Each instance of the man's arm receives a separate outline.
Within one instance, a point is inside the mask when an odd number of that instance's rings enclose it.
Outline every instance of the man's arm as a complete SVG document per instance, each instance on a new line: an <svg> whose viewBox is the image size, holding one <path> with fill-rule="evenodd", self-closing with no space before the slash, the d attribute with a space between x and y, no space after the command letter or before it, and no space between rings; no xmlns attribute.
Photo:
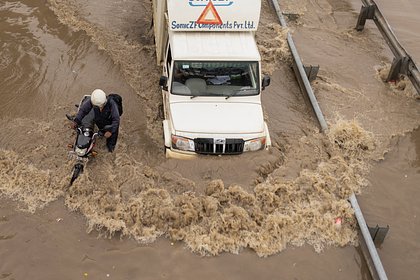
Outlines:
<svg viewBox="0 0 420 280"><path fill-rule="evenodd" d="M74 120L78 125L80 125L83 118L91 111L93 106L92 105L90 101L90 99L86 100L85 100L79 108L79 110Z"/></svg>

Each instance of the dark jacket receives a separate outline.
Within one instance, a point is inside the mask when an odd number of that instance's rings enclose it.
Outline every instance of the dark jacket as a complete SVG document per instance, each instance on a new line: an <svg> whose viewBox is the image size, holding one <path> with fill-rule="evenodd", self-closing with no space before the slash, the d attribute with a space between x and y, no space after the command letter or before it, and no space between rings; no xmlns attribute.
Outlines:
<svg viewBox="0 0 420 280"><path fill-rule="evenodd" d="M112 98L108 98L107 102L101 112L98 106L93 106L89 99L84 102L80 107L75 119L75 121L79 126L82 120L93 108L95 117L94 120L99 129L102 129L106 125L111 125L111 129L108 130L112 133L116 133L118 130L120 122L120 117L117 104L115 102Z"/></svg>

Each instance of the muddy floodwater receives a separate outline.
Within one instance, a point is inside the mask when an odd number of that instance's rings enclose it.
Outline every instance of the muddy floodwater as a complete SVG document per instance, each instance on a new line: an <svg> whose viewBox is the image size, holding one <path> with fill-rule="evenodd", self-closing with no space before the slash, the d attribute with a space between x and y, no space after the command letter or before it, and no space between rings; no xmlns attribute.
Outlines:
<svg viewBox="0 0 420 280"><path fill-rule="evenodd" d="M369 225L390 225L390 232L378 251L390 279L414 279L420 272L420 206L420 107L418 95L406 77L395 83L383 83L392 60L391 53L374 24L369 21L363 33L354 30L361 3L356 0L281 1L280 3L304 63L321 66L318 76L312 84L330 129L326 134L320 133L317 123L300 91L290 67L291 61L285 38L287 31L280 27L269 1L262 0L262 14L256 38L263 61L263 72L272 76L271 85L262 94L262 101L273 144L269 150L237 156L217 157L201 156L191 162L165 158L160 115L161 97L158 81L161 71L155 61L151 2L143 0L0 0L0 213L0 279L275 279L371 279L358 246L357 224L347 199L351 193L356 193ZM68 146L75 137L64 114L73 112L82 95L91 93L96 87L123 96L124 109L117 148L113 154L107 153L103 141L99 141L97 157L88 164L83 175L69 188L73 162L67 158ZM415 60L420 61L420 36L418 31L420 4L413 0L398 1L378 0L378 4L403 44Z"/></svg>

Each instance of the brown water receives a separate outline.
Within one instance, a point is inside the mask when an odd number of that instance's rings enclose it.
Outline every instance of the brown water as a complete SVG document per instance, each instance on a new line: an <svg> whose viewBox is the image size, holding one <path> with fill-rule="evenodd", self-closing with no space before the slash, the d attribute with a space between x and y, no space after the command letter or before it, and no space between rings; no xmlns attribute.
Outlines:
<svg viewBox="0 0 420 280"><path fill-rule="evenodd" d="M30 274L43 279L106 278L123 279L187 279L206 278L253 279L257 277L271 279L281 274L287 278L306 279L368 279L358 251L349 245L356 244L356 223L346 199L351 192L358 192L371 181L363 208L367 208L368 219L391 215L383 209L376 215L378 207L367 198L376 188L378 174L388 174L382 163L399 166L401 162L413 162L407 170L418 170L418 161L394 158L393 152L369 174L371 159L381 159L386 151L396 146L393 136L409 132L419 125L419 108L412 88L382 84L379 73L390 61L389 52L375 29L371 28L360 34L352 30L357 16L350 3L340 1L282 2L286 11L301 15L290 25L305 63L321 64L321 72L314 86L322 108L332 128L327 136L321 135L300 93L289 67L289 56L282 31L267 3L263 1L263 16L257 38L264 61L264 72L273 73L272 85L262 96L274 146L270 151L223 158L203 157L194 161L165 160L163 154L159 113L160 95L156 82L160 71L154 64L149 2L133 1L28 1L0 1L0 29L1 33L0 72L1 90L0 116L4 133L0 134L0 191L3 195L0 210L0 240L2 244L0 274L5 279L27 279ZM66 145L73 138L63 117L81 97L98 87L123 95L125 110L118 147L115 154L100 153L72 188L66 189L72 164L66 160ZM398 250L388 251L386 242L380 252L395 279L407 279L417 271ZM401 253L410 249L413 263L420 258L415 236L420 230L414 226L405 232L415 244L403 243ZM388 180L391 197L408 198L391 188L400 180L398 171ZM400 248L400 242L409 238L395 238L391 231L389 248ZM417 212L415 190L407 203L413 213ZM402 140L397 149L412 149L410 141ZM406 187L412 189L419 180L410 176ZM200 258L189 250L205 255L220 255L213 258ZM344 219L341 227L333 224L336 217ZM103 236L115 235L109 239L96 238L98 233ZM150 244L162 235L173 241L162 239ZM88 236L81 216L87 221ZM390 203L384 197L378 205ZM420 136L413 134L414 144ZM236 256L222 252L241 253ZM414 8L417 4L404 2Z"/></svg>

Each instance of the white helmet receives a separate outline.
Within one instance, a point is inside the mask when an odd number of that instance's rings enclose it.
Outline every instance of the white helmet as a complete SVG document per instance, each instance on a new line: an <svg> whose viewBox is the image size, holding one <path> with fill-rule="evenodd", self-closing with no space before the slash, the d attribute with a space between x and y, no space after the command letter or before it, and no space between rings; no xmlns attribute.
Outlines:
<svg viewBox="0 0 420 280"><path fill-rule="evenodd" d="M96 89L92 92L91 97L91 101L92 105L101 107L105 105L107 101L107 99L106 95L104 91L100 89Z"/></svg>

